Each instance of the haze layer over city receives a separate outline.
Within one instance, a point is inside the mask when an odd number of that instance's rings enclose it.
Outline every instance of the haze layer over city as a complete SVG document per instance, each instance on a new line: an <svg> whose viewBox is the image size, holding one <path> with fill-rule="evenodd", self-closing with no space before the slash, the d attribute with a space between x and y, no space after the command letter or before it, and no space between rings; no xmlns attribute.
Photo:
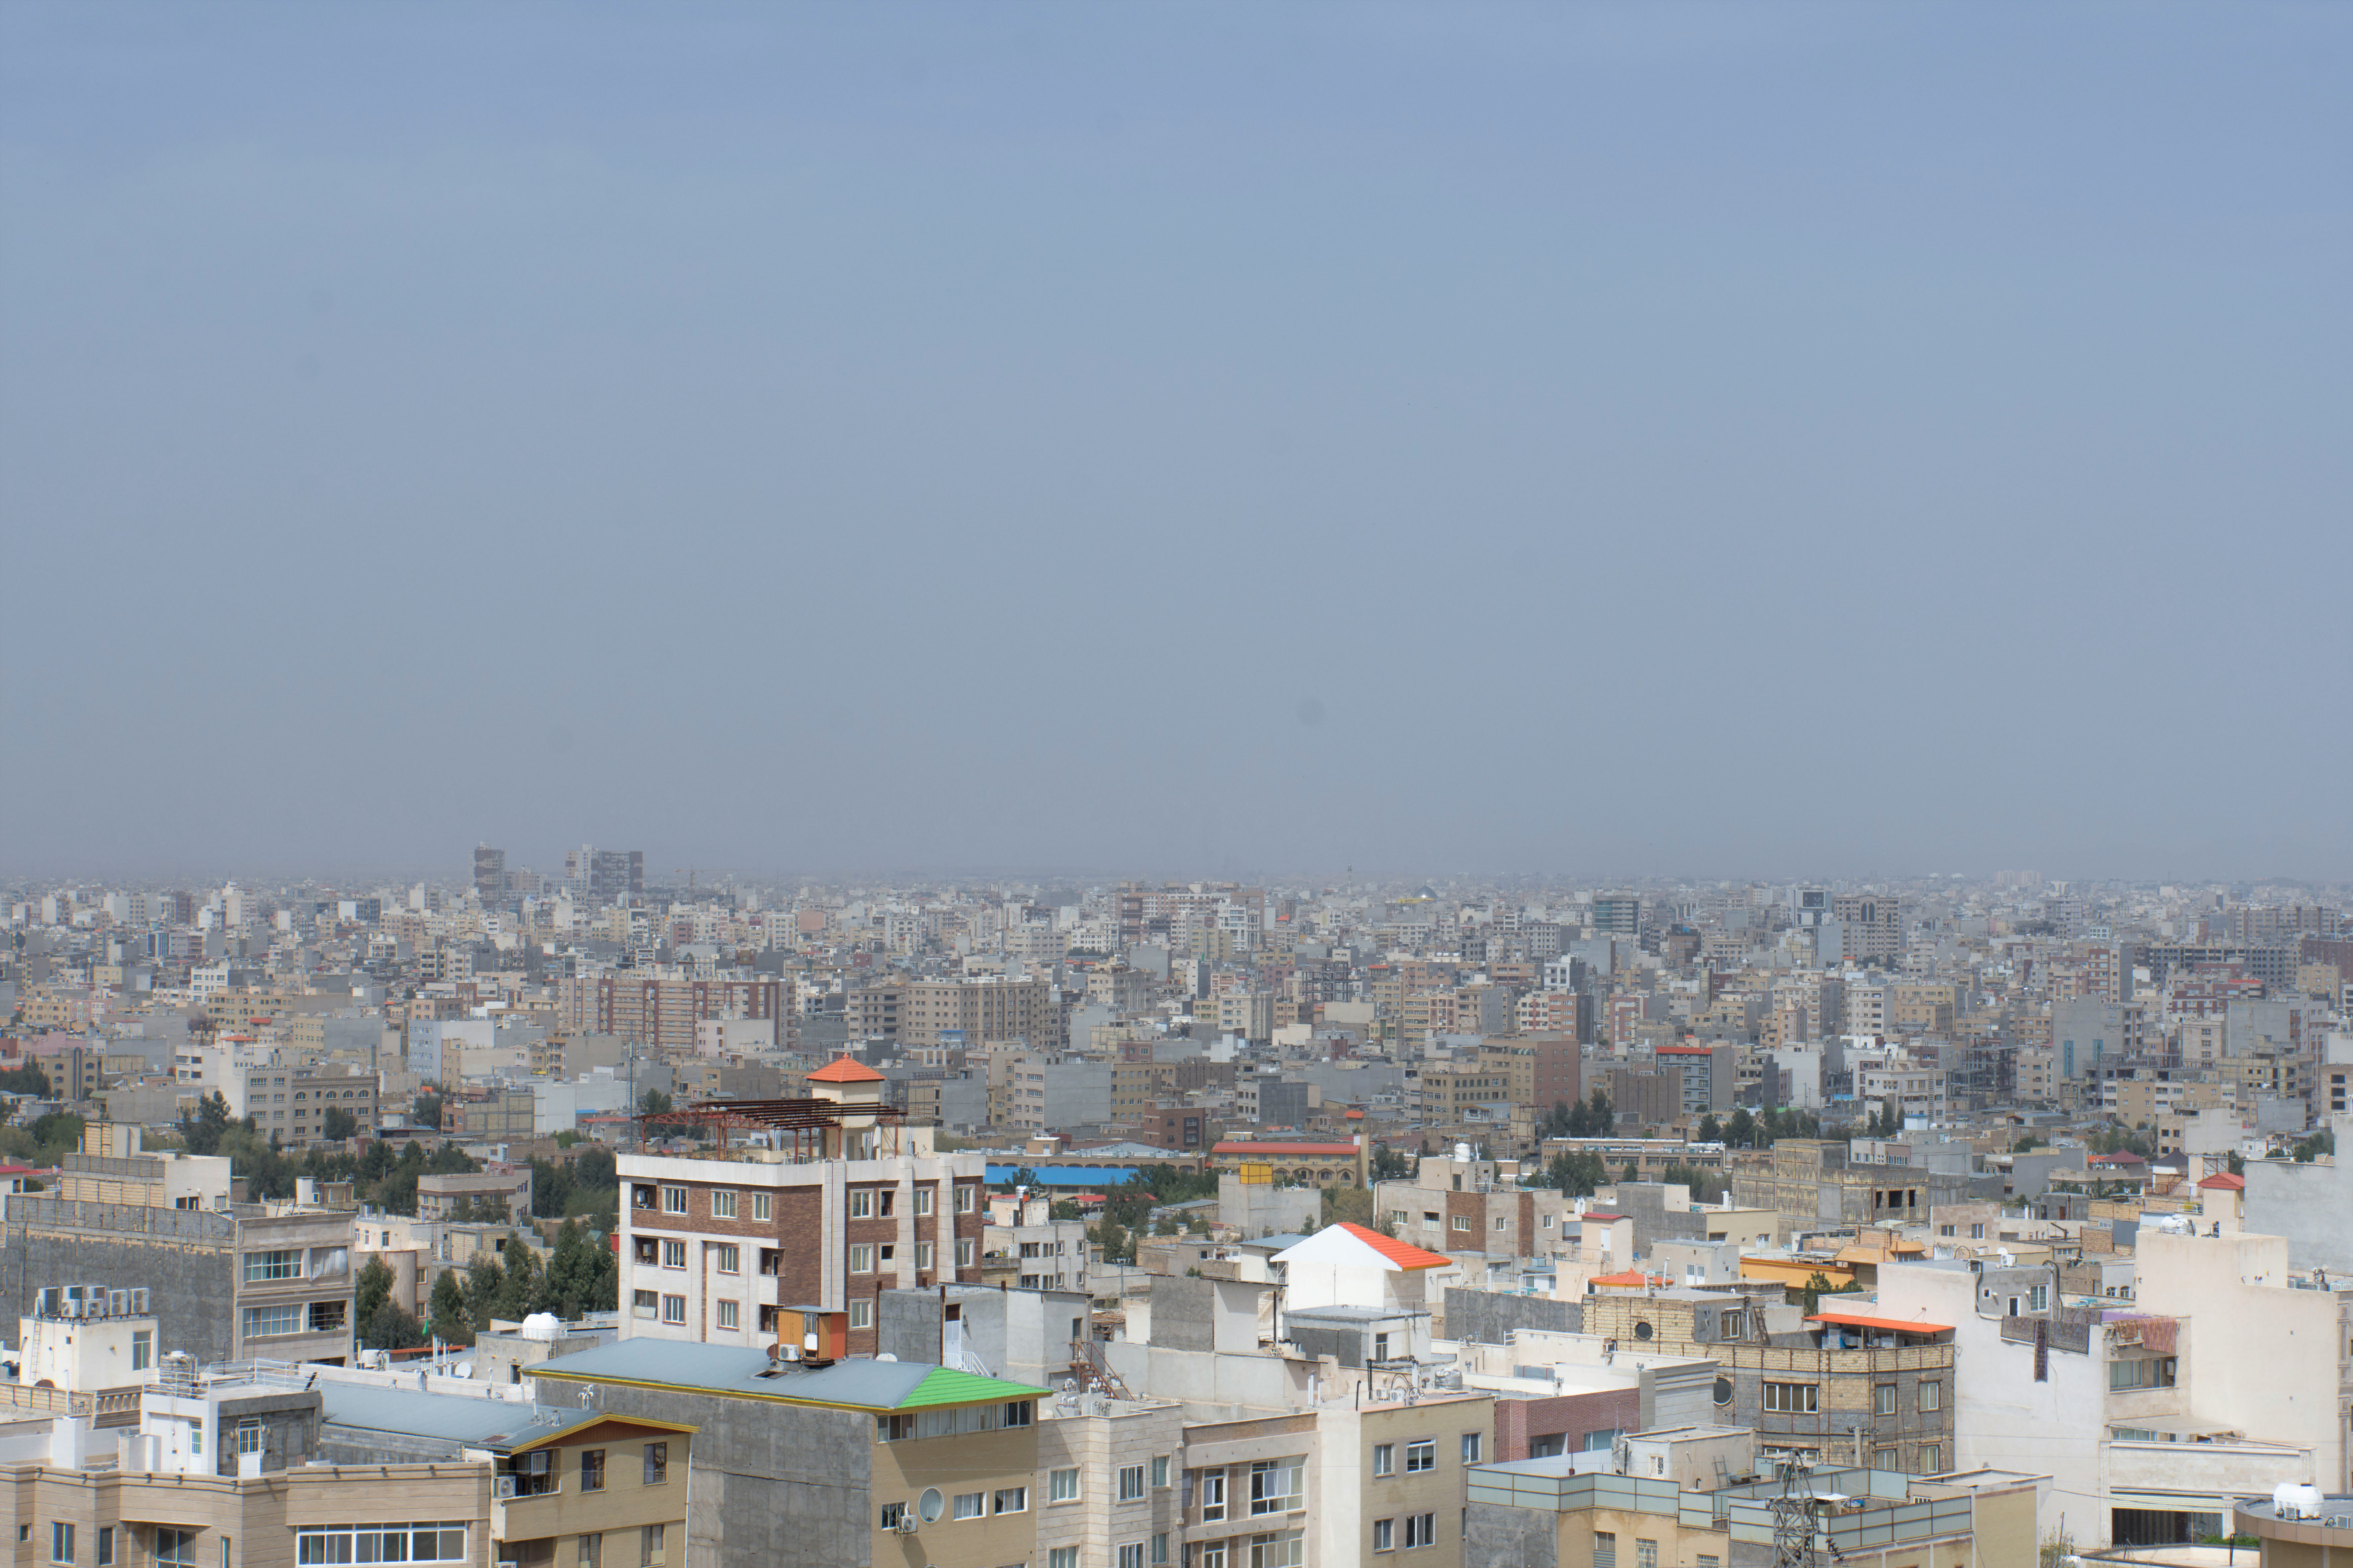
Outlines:
<svg viewBox="0 0 2353 1568"><path fill-rule="evenodd" d="M2341 5L0 5L0 1528L47 1568L2311 1568L2353 1545L2353 947L2352 509L2353 10Z"/></svg>

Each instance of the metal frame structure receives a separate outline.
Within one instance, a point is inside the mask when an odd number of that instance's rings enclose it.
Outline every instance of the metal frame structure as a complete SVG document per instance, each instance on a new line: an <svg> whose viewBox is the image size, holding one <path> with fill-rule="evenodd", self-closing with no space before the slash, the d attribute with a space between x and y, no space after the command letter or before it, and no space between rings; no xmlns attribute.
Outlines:
<svg viewBox="0 0 2353 1568"><path fill-rule="evenodd" d="M700 1127L715 1131L721 1149L731 1147L736 1135L760 1132L791 1134L790 1152L799 1161L823 1157L823 1134L829 1131L840 1131L849 1119L871 1119L875 1130L889 1131L888 1147L877 1150L877 1154L899 1154L905 1109L885 1103L848 1105L818 1099L780 1100L702 1100L668 1112L638 1115L634 1120L640 1133L646 1125Z"/></svg>

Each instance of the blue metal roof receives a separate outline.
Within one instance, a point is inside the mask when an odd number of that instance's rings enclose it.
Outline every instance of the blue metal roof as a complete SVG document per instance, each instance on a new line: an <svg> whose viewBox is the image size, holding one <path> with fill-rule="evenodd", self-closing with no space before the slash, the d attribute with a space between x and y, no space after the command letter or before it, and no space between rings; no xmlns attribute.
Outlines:
<svg viewBox="0 0 2353 1568"><path fill-rule="evenodd" d="M990 1163L985 1167L986 1180L993 1184L1020 1181L1024 1171L1029 1171L1038 1185L1082 1188L1120 1186L1133 1178L1141 1167L1058 1166L1048 1163L1024 1165Z"/></svg>

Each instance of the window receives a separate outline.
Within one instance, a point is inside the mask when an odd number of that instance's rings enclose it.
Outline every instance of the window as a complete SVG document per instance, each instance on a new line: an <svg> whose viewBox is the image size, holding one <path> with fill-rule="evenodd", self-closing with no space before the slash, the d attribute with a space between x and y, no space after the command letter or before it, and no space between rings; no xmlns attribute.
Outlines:
<svg viewBox="0 0 2353 1568"><path fill-rule="evenodd" d="M913 1195L913 1213L918 1217L929 1216L934 1213L934 1190L927 1186L915 1188Z"/></svg>
<svg viewBox="0 0 2353 1568"><path fill-rule="evenodd" d="M666 1323L682 1325L686 1321L686 1298L682 1295L671 1294L661 1297L661 1321Z"/></svg>
<svg viewBox="0 0 2353 1568"><path fill-rule="evenodd" d="M300 1279L303 1273L303 1251L299 1248L245 1253L244 1258L244 1282L249 1284Z"/></svg>
<svg viewBox="0 0 2353 1568"><path fill-rule="evenodd" d="M1922 1382L1917 1387L1916 1399L1917 1409L1924 1413L1934 1412L1941 1409L1941 1384L1937 1381Z"/></svg>
<svg viewBox="0 0 2353 1568"><path fill-rule="evenodd" d="M1372 1342L1371 1360L1377 1363L1385 1362L1389 1359L1389 1335L1386 1332L1377 1332L1373 1336Z"/></svg>
<svg viewBox="0 0 2353 1568"><path fill-rule="evenodd" d="M154 1561L162 1568L192 1568L195 1562L195 1544L197 1531L158 1527L154 1535ZM299 1561L305 1564L325 1563L331 1559L309 1555L307 1548L312 1537L306 1533L301 1539L304 1551ZM343 1561L350 1561L347 1549ZM348 1548L349 1535L344 1540Z"/></svg>
<svg viewBox="0 0 2353 1568"><path fill-rule="evenodd" d="M1291 1511L1303 1506L1303 1462L1300 1458L1258 1461L1251 1464L1250 1512L1253 1515Z"/></svg>
<svg viewBox="0 0 2353 1568"><path fill-rule="evenodd" d="M633 1315L640 1318L652 1319L658 1314L658 1293L649 1290L634 1290L633 1295Z"/></svg>
<svg viewBox="0 0 2353 1568"><path fill-rule="evenodd" d="M602 1490L605 1485L606 1454L603 1449L586 1449L580 1453L580 1489L584 1492Z"/></svg>
<svg viewBox="0 0 2353 1568"><path fill-rule="evenodd" d="M850 1190L849 1196L849 1217L854 1219L870 1218L873 1216L874 1207L874 1194L871 1189L859 1188Z"/></svg>
<svg viewBox="0 0 2353 1568"><path fill-rule="evenodd" d="M1117 1568L1145 1568L1145 1547L1142 1542L1124 1543L1117 1548Z"/></svg>
<svg viewBox="0 0 2353 1568"><path fill-rule="evenodd" d="M1378 1444L1373 1447L1373 1473L1377 1478L1394 1474L1394 1444Z"/></svg>
<svg viewBox="0 0 2353 1568"><path fill-rule="evenodd" d="M997 1515L1027 1511L1027 1489L1023 1486L996 1489L992 1504L992 1513Z"/></svg>
<svg viewBox="0 0 2353 1568"><path fill-rule="evenodd" d="M661 1205L663 1213L682 1215L688 1212L687 1189L681 1186L663 1186L661 1190Z"/></svg>
<svg viewBox="0 0 2353 1568"><path fill-rule="evenodd" d="M740 1328L740 1310L738 1301L729 1300L715 1301L714 1328L721 1330L733 1331Z"/></svg>
<svg viewBox="0 0 2353 1568"><path fill-rule="evenodd" d="M1767 1383L1762 1384L1763 1408L1767 1413L1788 1414L1812 1414L1818 1412L1819 1385L1811 1384Z"/></svg>
<svg viewBox="0 0 2353 1568"><path fill-rule="evenodd" d="M1872 1450L1872 1468L1894 1471L1898 1468L1898 1450L1893 1447L1882 1447Z"/></svg>
<svg viewBox="0 0 2353 1568"><path fill-rule="evenodd" d="M1936 1444L1924 1444L1919 1447L1916 1474L1933 1474L1942 1469L1941 1458L1941 1446Z"/></svg>
<svg viewBox="0 0 2353 1568"><path fill-rule="evenodd" d="M1153 1564L1161 1565L1169 1563L1169 1537L1165 1531L1152 1536L1150 1560Z"/></svg>
<svg viewBox="0 0 2353 1568"><path fill-rule="evenodd" d="M1166 1456L1158 1456L1151 1460L1152 1484L1155 1489L1166 1489L1169 1484L1171 1459Z"/></svg>
<svg viewBox="0 0 2353 1568"><path fill-rule="evenodd" d="M1202 1471L1200 1490L1201 1505L1201 1517L1204 1522L1220 1521L1226 1518L1227 1472L1221 1468Z"/></svg>
<svg viewBox="0 0 2353 1568"><path fill-rule="evenodd" d="M133 1330L132 1348L132 1370L142 1371L152 1367L153 1356L153 1330Z"/></svg>
<svg viewBox="0 0 2353 1568"><path fill-rule="evenodd" d="M879 1514L879 1528L887 1531L896 1531L906 1514L906 1503L899 1501L883 1504Z"/></svg>
<svg viewBox="0 0 2353 1568"><path fill-rule="evenodd" d="M871 1300L852 1300L848 1307L848 1328L854 1330L871 1329L873 1303Z"/></svg>
<svg viewBox="0 0 2353 1568"><path fill-rule="evenodd" d="M2036 1285L2030 1288L2028 1293L2028 1307L2031 1311L2041 1311L2046 1310L2048 1305L2048 1287L2044 1285Z"/></svg>
<svg viewBox="0 0 2353 1568"><path fill-rule="evenodd" d="M735 1274L740 1272L740 1249L736 1245L722 1244L715 1248L715 1267L718 1272L725 1274Z"/></svg>
<svg viewBox="0 0 2353 1568"><path fill-rule="evenodd" d="M681 1269L687 1267L687 1248L685 1240L671 1238L661 1241L661 1261L663 1267Z"/></svg>
<svg viewBox="0 0 2353 1568"><path fill-rule="evenodd" d="M1406 1470L1409 1475L1435 1469L1435 1439L1419 1439L1408 1442L1406 1452Z"/></svg>
<svg viewBox="0 0 2353 1568"><path fill-rule="evenodd" d="M1638 1538L1636 1543L1636 1568L1658 1568L1658 1542L1652 1539Z"/></svg>
<svg viewBox="0 0 2353 1568"><path fill-rule="evenodd" d="M664 1524L653 1524L640 1528L640 1568L661 1568L666 1561L666 1531Z"/></svg>
<svg viewBox="0 0 2353 1568"><path fill-rule="evenodd" d="M1079 1559L1080 1552L1077 1547L1051 1548L1049 1552L1049 1568L1080 1568Z"/></svg>
<svg viewBox="0 0 2353 1568"><path fill-rule="evenodd" d="M1373 1539L1372 1551L1384 1552L1394 1549L1394 1521L1387 1519L1374 1521L1372 1534Z"/></svg>
<svg viewBox="0 0 2353 1568"><path fill-rule="evenodd" d="M928 1271L934 1268L935 1254L934 1244L927 1241L920 1241L915 1244L915 1268L920 1271Z"/></svg>
<svg viewBox="0 0 2353 1568"><path fill-rule="evenodd" d="M1406 1516L1404 1521L1403 1545L1408 1549L1434 1545L1434 1513L1427 1512Z"/></svg>
<svg viewBox="0 0 2353 1568"><path fill-rule="evenodd" d="M239 1455L259 1455L263 1450L263 1437L261 1423L257 1420L240 1420L236 1431L236 1452Z"/></svg>
<svg viewBox="0 0 2353 1568"><path fill-rule="evenodd" d="M1467 1465L1481 1463L1482 1446L1482 1434L1474 1432L1463 1434L1461 1437L1461 1461Z"/></svg>
<svg viewBox="0 0 2353 1568"><path fill-rule="evenodd" d="M579 1568L601 1568L601 1533L586 1533L578 1537L578 1559Z"/></svg>
<svg viewBox="0 0 2353 1568"><path fill-rule="evenodd" d="M113 1527L99 1527L97 1531L97 1550L96 1562L100 1568L111 1568L114 1562L114 1539L115 1531Z"/></svg>
<svg viewBox="0 0 2353 1568"><path fill-rule="evenodd" d="M757 1221L770 1221L773 1217L773 1194L766 1193L754 1194L753 1200L753 1218Z"/></svg>
<svg viewBox="0 0 2353 1568"><path fill-rule="evenodd" d="M1077 1467L1050 1470L1049 1480L1049 1503L1077 1500L1080 1496L1080 1471Z"/></svg>
<svg viewBox="0 0 2353 1568"><path fill-rule="evenodd" d="M738 1214L738 1194L733 1190L714 1190L711 1194L712 1214L714 1218L735 1219Z"/></svg>
<svg viewBox="0 0 2353 1568"><path fill-rule="evenodd" d="M1458 1215L1451 1217L1451 1228L1457 1231L1468 1232L1472 1228L1470 1217L1466 1215Z"/></svg>
<svg viewBox="0 0 2353 1568"><path fill-rule="evenodd" d="M975 1211L977 1188L975 1184L958 1184L955 1189L954 1199L954 1207L955 1213L970 1213Z"/></svg>
<svg viewBox="0 0 2353 1568"><path fill-rule="evenodd" d="M1121 1468L1118 1473L1118 1500L1124 1502L1141 1500L1145 1494L1145 1467L1139 1464Z"/></svg>
<svg viewBox="0 0 2353 1568"><path fill-rule="evenodd" d="M1897 1390L1894 1384L1877 1384L1874 1390L1874 1414L1884 1416L1896 1415L1897 1407Z"/></svg>
<svg viewBox="0 0 2353 1568"><path fill-rule="evenodd" d="M976 1243L971 1239L958 1239L955 1245L955 1266L959 1268L969 1268L974 1266Z"/></svg>
<svg viewBox="0 0 2353 1568"><path fill-rule="evenodd" d="M298 1563L306 1568L323 1568L327 1565L438 1562L463 1563L468 1560L468 1528L462 1521L406 1525L331 1525L301 1527L298 1539ZM174 1559L164 1557L164 1531L157 1531L157 1561L193 1564L193 1554Z"/></svg>
<svg viewBox="0 0 2353 1568"><path fill-rule="evenodd" d="M1398 1226L1404 1226L1410 1223L1409 1211L1390 1211L1389 1216L1392 1223Z"/></svg>
<svg viewBox="0 0 2353 1568"><path fill-rule="evenodd" d="M1300 1568L1303 1562L1303 1532L1295 1531L1278 1534L1257 1535L1250 1538L1249 1568Z"/></svg>
<svg viewBox="0 0 2353 1568"><path fill-rule="evenodd" d="M1594 1536L1592 1559L1593 1568L1616 1568L1616 1537L1614 1532L1597 1532Z"/></svg>
<svg viewBox="0 0 2353 1568"><path fill-rule="evenodd" d="M849 1268L853 1273L874 1273L875 1247L873 1244L854 1244L849 1249Z"/></svg>
<svg viewBox="0 0 2353 1568"><path fill-rule="evenodd" d="M2177 1360L2173 1357L2151 1357L2134 1359L2117 1359L2110 1363L2110 1388L2115 1391L2176 1386Z"/></svg>
<svg viewBox="0 0 2353 1568"><path fill-rule="evenodd" d="M1983 1239L1986 1231L1982 1222L1971 1224L1971 1239Z"/></svg>
<svg viewBox="0 0 2353 1568"><path fill-rule="evenodd" d="M978 1491L955 1495L954 1500L953 1518L956 1520L976 1519L984 1516L985 1494Z"/></svg>
<svg viewBox="0 0 2353 1568"><path fill-rule="evenodd" d="M1722 1568L1722 1561L1719 1555L1713 1554L1699 1554L1695 1559L1695 1568Z"/></svg>
<svg viewBox="0 0 2353 1568"><path fill-rule="evenodd" d="M664 1485L667 1479L667 1441L645 1444L643 1450L642 1484L648 1486Z"/></svg>
<svg viewBox="0 0 2353 1568"><path fill-rule="evenodd" d="M74 1560L75 1527L71 1522L56 1521L52 1523L51 1562L70 1564Z"/></svg>
<svg viewBox="0 0 2353 1568"><path fill-rule="evenodd" d="M1741 1310L1721 1312L1719 1316L1719 1339L1725 1341L1736 1341L1743 1337L1745 1331L1745 1315Z"/></svg>
<svg viewBox="0 0 2353 1568"><path fill-rule="evenodd" d="M243 1338L251 1339L302 1333L308 1312L302 1303L268 1307L247 1307L242 1311Z"/></svg>

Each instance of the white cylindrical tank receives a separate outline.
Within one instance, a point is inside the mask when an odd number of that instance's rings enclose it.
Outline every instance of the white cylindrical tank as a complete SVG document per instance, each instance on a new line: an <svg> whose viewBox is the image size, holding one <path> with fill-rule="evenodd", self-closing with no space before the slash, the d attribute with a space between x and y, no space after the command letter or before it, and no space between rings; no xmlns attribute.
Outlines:
<svg viewBox="0 0 2353 1568"><path fill-rule="evenodd" d="M527 1315L522 1325L521 1335L524 1339L545 1342L551 1342L559 1336L561 1326L556 1315L542 1312Z"/></svg>

